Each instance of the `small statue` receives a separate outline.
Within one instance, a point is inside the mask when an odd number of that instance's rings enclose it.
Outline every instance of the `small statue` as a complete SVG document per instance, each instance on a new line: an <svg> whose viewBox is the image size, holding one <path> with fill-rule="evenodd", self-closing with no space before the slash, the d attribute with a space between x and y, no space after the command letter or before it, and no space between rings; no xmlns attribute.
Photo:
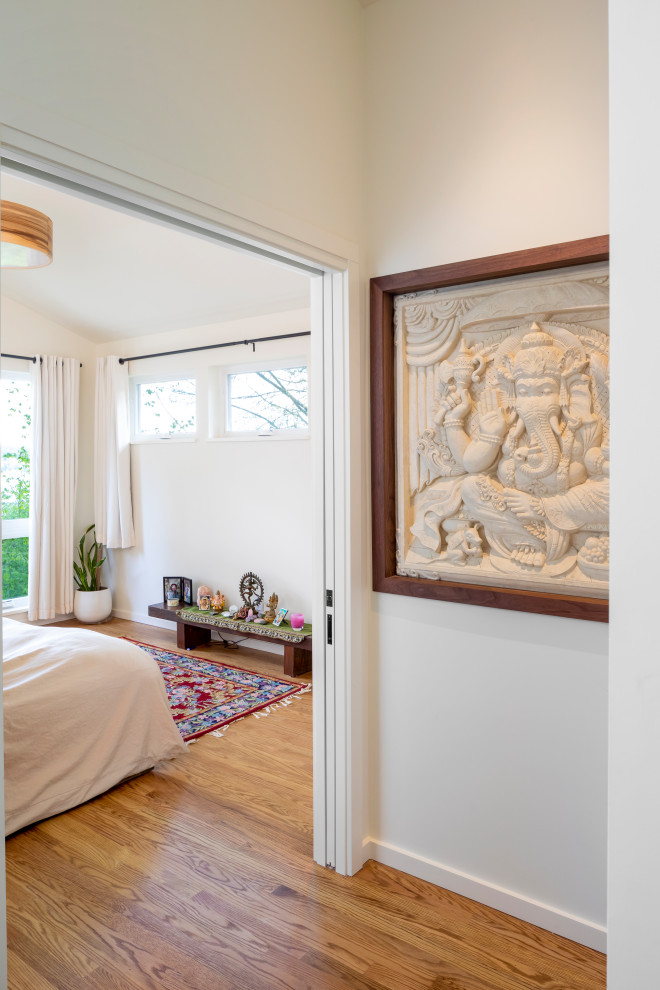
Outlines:
<svg viewBox="0 0 660 990"><path fill-rule="evenodd" d="M244 621L247 619L249 610L247 606L243 605L237 610L233 616L233 620L239 620Z"/></svg>
<svg viewBox="0 0 660 990"><path fill-rule="evenodd" d="M263 617L267 623L272 623L277 616L278 604L278 595L273 593L269 598L267 608L264 613Z"/></svg>
<svg viewBox="0 0 660 990"><path fill-rule="evenodd" d="M213 609L218 611L222 611L225 605L225 596L221 594L219 590L216 590L216 594L212 596L212 602L211 602Z"/></svg>
<svg viewBox="0 0 660 990"><path fill-rule="evenodd" d="M480 535L476 527L466 527L450 534L447 540L447 560L462 566L478 564L483 557L482 542Z"/></svg>
<svg viewBox="0 0 660 990"><path fill-rule="evenodd" d="M205 585L199 585L197 592L197 604L198 608L201 608L201 597L210 597L212 594L212 589Z"/></svg>
<svg viewBox="0 0 660 990"><path fill-rule="evenodd" d="M241 579L239 586L239 592L243 602L246 606L255 608L259 606L263 600L264 592L263 583L259 577L253 572L247 572Z"/></svg>

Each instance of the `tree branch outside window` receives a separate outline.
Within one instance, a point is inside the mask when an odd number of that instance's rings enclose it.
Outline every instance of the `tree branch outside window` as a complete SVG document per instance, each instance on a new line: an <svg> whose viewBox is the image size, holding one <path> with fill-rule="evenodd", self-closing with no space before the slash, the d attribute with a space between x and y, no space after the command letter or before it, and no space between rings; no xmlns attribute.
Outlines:
<svg viewBox="0 0 660 990"><path fill-rule="evenodd" d="M264 430L264 423L274 430L306 429L308 425L308 369L304 366L290 368L261 370L228 376L229 406L229 430L241 432Z"/></svg>

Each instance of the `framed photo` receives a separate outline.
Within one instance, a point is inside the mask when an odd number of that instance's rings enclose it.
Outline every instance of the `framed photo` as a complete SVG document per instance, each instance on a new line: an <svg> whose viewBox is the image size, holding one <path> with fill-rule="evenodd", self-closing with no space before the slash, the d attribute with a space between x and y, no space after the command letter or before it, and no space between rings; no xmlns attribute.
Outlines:
<svg viewBox="0 0 660 990"><path fill-rule="evenodd" d="M182 584L182 589L181 600L183 605L187 606L191 606L193 601L192 592L192 580L187 578L183 577L181 578Z"/></svg>
<svg viewBox="0 0 660 990"><path fill-rule="evenodd" d="M608 620L609 498L609 305L608 237L599 237L371 279L371 399L373 588L381 592L601 621Z"/></svg>
<svg viewBox="0 0 660 990"><path fill-rule="evenodd" d="M163 577L163 599L167 606L174 608L180 606L182 595L182 579L179 575L178 577Z"/></svg>

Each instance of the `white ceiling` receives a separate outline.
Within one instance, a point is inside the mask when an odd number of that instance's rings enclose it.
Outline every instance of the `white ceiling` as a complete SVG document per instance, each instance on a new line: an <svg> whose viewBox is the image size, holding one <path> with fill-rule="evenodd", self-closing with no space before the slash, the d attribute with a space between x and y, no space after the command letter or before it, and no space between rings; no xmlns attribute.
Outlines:
<svg viewBox="0 0 660 990"><path fill-rule="evenodd" d="M78 197L70 193L4 172L1 181L2 198L26 204L47 214L53 220L54 238L53 264L43 269L2 272L2 293L92 341L102 342L309 306L309 280L304 275L220 245Z"/></svg>

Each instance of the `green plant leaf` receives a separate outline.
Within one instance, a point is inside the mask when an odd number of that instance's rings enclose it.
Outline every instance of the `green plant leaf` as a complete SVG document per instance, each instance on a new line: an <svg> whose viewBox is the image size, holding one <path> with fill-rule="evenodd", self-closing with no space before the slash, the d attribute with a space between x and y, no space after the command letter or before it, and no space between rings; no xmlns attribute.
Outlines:
<svg viewBox="0 0 660 990"><path fill-rule="evenodd" d="M74 579L82 591L95 591L99 585L99 570L106 558L99 558L103 548L93 535L91 546L85 547L87 535L95 529L95 524L91 524L81 538L78 547L79 564L74 563Z"/></svg>
<svg viewBox="0 0 660 990"><path fill-rule="evenodd" d="M75 582L80 590L87 590L85 584L86 586L85 576L83 572L79 566L74 562L73 564L75 577L74 578Z"/></svg>

